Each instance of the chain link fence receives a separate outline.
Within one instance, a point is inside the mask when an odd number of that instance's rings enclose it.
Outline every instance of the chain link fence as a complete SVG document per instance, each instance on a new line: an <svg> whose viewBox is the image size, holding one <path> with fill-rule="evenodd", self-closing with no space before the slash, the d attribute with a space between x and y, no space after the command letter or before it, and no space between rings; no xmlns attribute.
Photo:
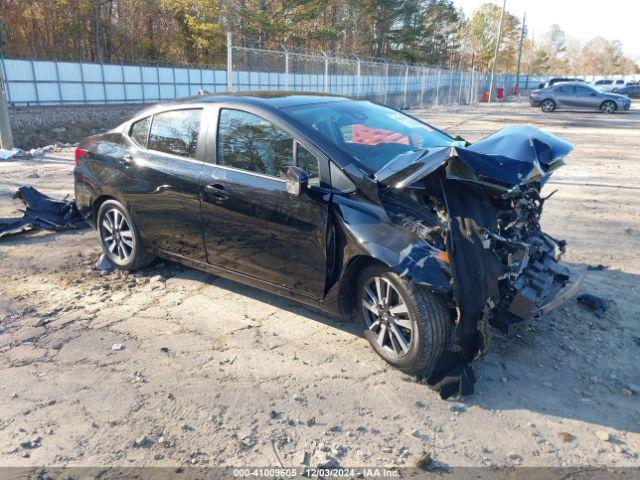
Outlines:
<svg viewBox="0 0 640 480"><path fill-rule="evenodd" d="M403 109L439 105L468 104L481 100L482 92L488 89L488 76L475 71L452 70L429 66L390 62L382 60L360 58L354 55L346 57L331 55L324 52L306 52L290 51L283 47L279 50L267 50L233 45L228 41L229 73L228 91L287 90L302 92L319 92L368 99L394 107ZM496 79L505 92L511 91L513 75L503 75Z"/></svg>
<svg viewBox="0 0 640 480"><path fill-rule="evenodd" d="M122 65L26 59L0 59L9 104L13 106L89 104L153 103L203 92L276 91L319 92L368 99L400 109L474 103L482 99L489 86L489 75L473 70L454 70L426 65L395 63L380 59L361 58L354 55L340 56L320 51L289 51L284 46L272 50L233 45L231 34L228 34L226 58L212 58L210 66L172 66L157 64ZM494 91L508 95L513 92L514 75L505 74L496 76Z"/></svg>

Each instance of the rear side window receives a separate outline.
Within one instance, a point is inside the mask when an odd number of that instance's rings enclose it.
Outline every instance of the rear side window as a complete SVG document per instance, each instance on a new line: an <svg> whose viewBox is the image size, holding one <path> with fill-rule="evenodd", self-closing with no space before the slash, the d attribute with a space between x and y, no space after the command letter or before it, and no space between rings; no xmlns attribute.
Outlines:
<svg viewBox="0 0 640 480"><path fill-rule="evenodd" d="M572 93L574 88L573 86L569 85L562 85L564 86L560 86L556 87L556 92L561 93Z"/></svg>
<svg viewBox="0 0 640 480"><path fill-rule="evenodd" d="M165 112L154 115L149 137L148 148L154 150L184 157L191 158L195 158L200 125L201 109L194 109L190 110L178 110Z"/></svg>
<svg viewBox="0 0 640 480"><path fill-rule="evenodd" d="M228 109L221 109L217 139L217 162L221 165L225 165L251 172L259 173L276 177L284 178L287 166L293 165L293 138L272 123L256 115L243 111Z"/></svg>
<svg viewBox="0 0 640 480"><path fill-rule="evenodd" d="M130 137L134 139L137 144L142 147L146 148L149 130L149 127L151 123L151 117L146 117L136 122L131 126L130 133Z"/></svg>

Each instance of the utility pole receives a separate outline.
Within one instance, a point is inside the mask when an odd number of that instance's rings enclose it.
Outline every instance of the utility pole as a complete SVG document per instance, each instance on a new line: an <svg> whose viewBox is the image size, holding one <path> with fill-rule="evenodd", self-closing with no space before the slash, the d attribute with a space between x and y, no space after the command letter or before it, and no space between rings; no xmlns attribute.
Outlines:
<svg viewBox="0 0 640 480"><path fill-rule="evenodd" d="M12 134L5 92L4 80L3 77L2 70L0 67L0 148L9 150L14 147Z"/></svg>
<svg viewBox="0 0 640 480"><path fill-rule="evenodd" d="M516 80L516 93L520 94L519 93L519 88L520 70L522 53L523 43L525 33L526 17L526 13L525 11L523 18L521 36L519 45L519 49L517 65Z"/></svg>
<svg viewBox="0 0 640 480"><path fill-rule="evenodd" d="M496 40L496 44L494 54L492 71L490 79L489 92L488 101L490 104L492 97L493 93L494 79L496 71L497 58L501 39L503 24L505 8L506 8L506 0L504 0L503 5L500 16L498 35Z"/></svg>
<svg viewBox="0 0 640 480"><path fill-rule="evenodd" d="M3 69L0 65L0 149L4 149L11 150L14 146L8 109L6 97L5 86L3 75ZM4 24L0 23L0 50L5 42L5 31ZM0 61L2 61L2 55L0 51Z"/></svg>

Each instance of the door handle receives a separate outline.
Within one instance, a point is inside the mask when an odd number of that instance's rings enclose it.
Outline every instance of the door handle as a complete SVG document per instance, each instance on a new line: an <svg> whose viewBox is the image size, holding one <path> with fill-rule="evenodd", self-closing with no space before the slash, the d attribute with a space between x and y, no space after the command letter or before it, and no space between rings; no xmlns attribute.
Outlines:
<svg viewBox="0 0 640 480"><path fill-rule="evenodd" d="M128 154L120 157L121 162L126 165L129 166L131 166L135 164L135 161L133 156L129 154Z"/></svg>
<svg viewBox="0 0 640 480"><path fill-rule="evenodd" d="M227 192L223 185L219 184L210 184L203 187L206 192L211 195L221 198L227 198L231 195Z"/></svg>

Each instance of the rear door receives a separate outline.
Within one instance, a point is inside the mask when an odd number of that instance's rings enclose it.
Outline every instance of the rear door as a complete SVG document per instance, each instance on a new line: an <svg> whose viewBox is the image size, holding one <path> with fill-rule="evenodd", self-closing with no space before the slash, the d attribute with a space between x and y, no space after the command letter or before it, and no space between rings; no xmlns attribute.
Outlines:
<svg viewBox="0 0 640 480"><path fill-rule="evenodd" d="M319 162L328 161L295 140L285 124L273 117L267 119L267 111L260 114L236 108L220 108L214 136L210 134L208 142L216 147L202 173L202 216L207 259L209 263L318 298L323 297L326 277L326 238L329 202L331 197L328 179L321 181L320 169L328 174L328 162L322 169ZM288 194L284 178L286 167L294 164L303 168L310 176L309 187L297 196Z"/></svg>
<svg viewBox="0 0 640 480"><path fill-rule="evenodd" d="M562 107L570 107L575 106L575 100L574 87L571 85L557 85L554 89L554 96L557 106Z"/></svg>
<svg viewBox="0 0 640 480"><path fill-rule="evenodd" d="M159 112L132 123L128 134L136 146L127 162L129 170L135 173L136 181L122 192L130 207L145 244L166 252L192 259L205 260L200 209L200 178L204 148L199 141L203 115L203 108L182 108Z"/></svg>

